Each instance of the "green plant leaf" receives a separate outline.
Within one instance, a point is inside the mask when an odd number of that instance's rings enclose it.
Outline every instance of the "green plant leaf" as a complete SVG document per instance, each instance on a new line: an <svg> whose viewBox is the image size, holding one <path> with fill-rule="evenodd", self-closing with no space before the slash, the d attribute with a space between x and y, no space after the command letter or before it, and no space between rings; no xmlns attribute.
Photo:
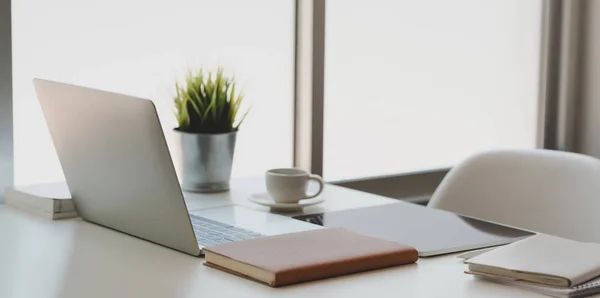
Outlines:
<svg viewBox="0 0 600 298"><path fill-rule="evenodd" d="M179 125L179 130L202 133L224 133L238 130L241 124L249 112L249 108L237 122L237 118L244 96L236 93L235 81L231 78L225 76L223 68L218 68L214 76L212 72L206 72L202 69L195 71L188 71L183 83L175 82L176 92L174 100L175 112L175 116Z"/></svg>
<svg viewBox="0 0 600 298"><path fill-rule="evenodd" d="M217 103L217 92L213 92L211 97L211 101L210 105L212 106L212 114L214 119L216 120L217 118L217 111L218 107L216 107Z"/></svg>
<svg viewBox="0 0 600 298"><path fill-rule="evenodd" d="M200 110L198 109L204 109L205 105L199 92L198 91L199 88L191 88L187 91L190 95L190 100L195 107L196 105L196 109L199 114L200 114Z"/></svg>
<svg viewBox="0 0 600 298"><path fill-rule="evenodd" d="M233 101L235 97L235 84L232 84L230 93L229 97L230 101Z"/></svg>
<svg viewBox="0 0 600 298"><path fill-rule="evenodd" d="M241 118L237 125L234 127L234 131L236 131L240 128L239 127L245 119L246 117L250 111L250 109L248 109Z"/></svg>
<svg viewBox="0 0 600 298"><path fill-rule="evenodd" d="M212 94L214 90L214 84L212 80L212 72L209 72L208 78L206 82L204 84L204 88L206 92L206 95L210 97Z"/></svg>
<svg viewBox="0 0 600 298"><path fill-rule="evenodd" d="M188 118L187 109L185 106L185 100L184 100L180 91L180 87L178 83L176 83L176 96L174 100L175 107L175 111L174 111L176 119L178 123L179 128L184 128L187 126Z"/></svg>
<svg viewBox="0 0 600 298"><path fill-rule="evenodd" d="M201 114L201 111L198 105L202 103L201 102L197 102L194 100L189 100L188 98L188 102L191 104L195 111L198 115Z"/></svg>

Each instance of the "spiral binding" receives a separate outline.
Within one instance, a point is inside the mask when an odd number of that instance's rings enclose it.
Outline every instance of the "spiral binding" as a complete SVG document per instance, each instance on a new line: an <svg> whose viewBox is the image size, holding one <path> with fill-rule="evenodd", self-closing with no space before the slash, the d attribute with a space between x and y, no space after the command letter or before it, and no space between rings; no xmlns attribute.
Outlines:
<svg viewBox="0 0 600 298"><path fill-rule="evenodd" d="M568 297L574 298L583 297L600 293L600 282L591 282L589 283L582 284L580 285L572 288L573 292L569 293Z"/></svg>

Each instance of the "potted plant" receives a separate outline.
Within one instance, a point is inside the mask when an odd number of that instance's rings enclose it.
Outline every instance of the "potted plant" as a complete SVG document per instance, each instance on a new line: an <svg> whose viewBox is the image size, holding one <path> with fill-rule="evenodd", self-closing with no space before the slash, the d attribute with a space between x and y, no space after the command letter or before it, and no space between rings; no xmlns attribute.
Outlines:
<svg viewBox="0 0 600 298"><path fill-rule="evenodd" d="M187 74L184 84L176 83L175 110L178 126L175 130L181 134L181 143L183 166L182 188L187 191L204 192L216 192L228 190L234 153L237 132L247 112L238 120L238 113L244 96L236 93L234 79L224 76L223 69L219 68L215 77L210 71L206 75L203 69Z"/></svg>

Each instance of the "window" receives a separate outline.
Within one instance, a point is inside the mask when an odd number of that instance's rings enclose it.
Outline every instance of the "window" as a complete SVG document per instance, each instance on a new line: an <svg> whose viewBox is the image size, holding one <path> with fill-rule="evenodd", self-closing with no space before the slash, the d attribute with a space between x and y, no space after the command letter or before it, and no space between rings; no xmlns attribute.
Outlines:
<svg viewBox="0 0 600 298"><path fill-rule="evenodd" d="M335 180L421 171L449 167L469 155L481 150L505 148L532 148L536 147L542 1L498 0L485 1L469 0L446 1L442 0L408 1L364 0L328 0L326 10L323 176L328 180Z"/></svg>
<svg viewBox="0 0 600 298"><path fill-rule="evenodd" d="M31 83L31 78L40 77L154 99L178 169L180 161L173 129L172 102L174 80L182 77L188 67L223 65L243 86L252 109L238 136L233 176L255 176L269 168L294 166L293 155L307 148L315 152L310 158L329 181L408 173L447 168L476 151L504 148L534 148L538 137L538 109L543 1L493 0L483 2L475 0L442 1L326 0L324 79L314 76L324 87L323 112L323 137L321 149L320 128L309 130L316 141L304 147L294 144L294 128L294 110L304 99L294 102L295 61L305 61L295 56L296 39L296 22L306 24L295 16L296 0L224 0L124 1L110 0L94 3L66 0L51 1L21 0L13 2L13 55L15 184L24 184L64 180Z"/></svg>
<svg viewBox="0 0 600 298"><path fill-rule="evenodd" d="M233 176L251 176L273 167L288 167L293 165L294 24L295 2L291 0L260 0L254 1L232 0L215 1L199 0L147 1L138 0L122 1L115 0L95 1L60 0L54 1L20 0L13 2L13 53L15 184L28 184L63 180L64 178L31 82L36 77L60 81L153 99L157 109L178 169L179 159L172 129L175 125L171 102L176 78L181 78L189 67L203 66L214 69L220 64L237 78L252 109L238 135L233 172Z"/></svg>

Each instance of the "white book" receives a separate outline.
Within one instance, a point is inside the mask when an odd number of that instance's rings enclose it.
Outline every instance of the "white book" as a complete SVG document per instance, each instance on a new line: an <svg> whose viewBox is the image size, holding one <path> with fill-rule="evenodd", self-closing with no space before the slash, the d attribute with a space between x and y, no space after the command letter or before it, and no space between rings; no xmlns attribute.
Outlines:
<svg viewBox="0 0 600 298"><path fill-rule="evenodd" d="M562 288L569 288L582 284L600 276L600 244L594 243L585 243L547 235L539 234L481 254L469 259L464 262L470 265L467 273L505 280L526 283L535 285Z"/></svg>
<svg viewBox="0 0 600 298"><path fill-rule="evenodd" d="M63 183L52 183L48 184L43 184L23 186L14 186L5 188L5 203L21 209L27 210L51 219L68 218L77 216L75 206L67 186Z"/></svg>

